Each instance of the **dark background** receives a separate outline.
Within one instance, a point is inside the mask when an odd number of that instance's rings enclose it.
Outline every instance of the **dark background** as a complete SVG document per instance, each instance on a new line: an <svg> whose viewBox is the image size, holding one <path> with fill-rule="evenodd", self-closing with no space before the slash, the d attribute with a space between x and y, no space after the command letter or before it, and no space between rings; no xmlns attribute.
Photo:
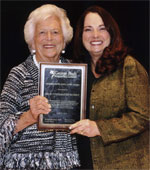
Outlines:
<svg viewBox="0 0 150 170"><path fill-rule="evenodd" d="M149 1L106 1L108 0L102 1L93 1L95 0L87 1L56 1L58 0L52 1L41 1L35 0L37 1L1 1L1 87L2 88L4 83L11 68L21 63L28 57L29 53L28 47L24 40L24 32L23 34L24 25L30 12L36 8L44 4L51 3L63 8L67 11L68 16L75 31L75 27L77 20L83 11L88 7L92 5L98 5L104 8L110 12L117 22L120 28L124 41L126 45L133 49L132 54L145 68L149 73ZM67 46L65 55L70 56L72 55L72 42Z"/></svg>

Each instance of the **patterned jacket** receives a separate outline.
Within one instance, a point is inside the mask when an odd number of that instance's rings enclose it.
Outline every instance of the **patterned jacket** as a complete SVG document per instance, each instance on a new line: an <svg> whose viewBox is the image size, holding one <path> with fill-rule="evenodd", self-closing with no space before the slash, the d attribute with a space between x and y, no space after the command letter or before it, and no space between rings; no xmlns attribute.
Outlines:
<svg viewBox="0 0 150 170"><path fill-rule="evenodd" d="M1 105L0 122L0 169L25 169L42 169L40 170L49 169L67 169L79 166L79 162L77 149L76 144L76 137L73 135L71 135L67 132L58 132L54 131L50 132L43 132L37 130L37 124L32 125L24 129L15 135L13 135L14 130L16 122L21 114L29 109L28 100L37 95L38 95L38 69L33 60L33 56L29 56L26 61L18 66L13 68L10 73L4 86L1 96L0 107ZM65 63L69 61L61 57L61 62Z"/></svg>
<svg viewBox="0 0 150 170"><path fill-rule="evenodd" d="M147 74L145 70L137 60L130 56L127 56L124 63L124 66L113 73L107 76L103 77L98 80L93 84L91 92L90 105L90 119L95 120L101 133L101 137L96 137L90 138L91 142L91 147L94 169L97 170L148 170L149 168L149 130L148 132L149 124L148 99L148 78Z"/></svg>

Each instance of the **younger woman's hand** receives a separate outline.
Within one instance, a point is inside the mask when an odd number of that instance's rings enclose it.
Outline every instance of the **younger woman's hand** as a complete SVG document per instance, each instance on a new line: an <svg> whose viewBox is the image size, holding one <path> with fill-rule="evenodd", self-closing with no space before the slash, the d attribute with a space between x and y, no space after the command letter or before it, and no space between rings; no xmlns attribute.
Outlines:
<svg viewBox="0 0 150 170"><path fill-rule="evenodd" d="M100 135L100 134L99 130L95 121L92 121L88 119L83 119L85 120L81 120L71 125L69 128L71 130L70 133L70 134L74 134L75 133L89 137L101 136Z"/></svg>

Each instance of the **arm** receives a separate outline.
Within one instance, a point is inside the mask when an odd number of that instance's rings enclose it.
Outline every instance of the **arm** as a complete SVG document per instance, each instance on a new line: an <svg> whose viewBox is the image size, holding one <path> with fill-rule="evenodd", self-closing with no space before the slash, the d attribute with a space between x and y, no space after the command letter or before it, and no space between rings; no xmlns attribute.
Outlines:
<svg viewBox="0 0 150 170"><path fill-rule="evenodd" d="M16 83L16 87L13 82L17 81L17 83L20 83L20 82L19 78L15 77L14 72L14 70L12 69L4 86L3 90L1 94L0 101L0 111L1 109L0 118L0 168L3 164L3 157L9 146L13 138L13 135L16 124L16 122L18 118L19 111L18 107L19 105L19 101L21 102L19 95L17 94L17 90L19 90L19 89ZM18 102L16 102L17 101L18 99ZM15 101L16 103L15 105Z"/></svg>
<svg viewBox="0 0 150 170"><path fill-rule="evenodd" d="M24 83L23 85L25 74L25 70L21 69L17 67L17 68L12 69L4 86L3 90L1 94L0 107L1 107L0 120L0 162L2 163L3 156L10 144L14 137L18 137L16 133L29 126L37 122L38 115L42 112L42 113L46 113L50 110L50 106L45 98L41 96L37 96L31 99L30 100L30 108L27 104L26 100L25 106L27 111L23 110L21 106L22 102L24 102L21 93Z"/></svg>
<svg viewBox="0 0 150 170"><path fill-rule="evenodd" d="M123 73L125 85L125 93L126 103L127 105L126 112L122 113L121 117L117 118L107 119L109 120L97 120L96 122L101 133L101 136L104 143L105 144L121 141L138 134L142 132L147 128L149 123L148 102L148 77L146 72L144 68L136 61L132 58L128 56L125 61Z"/></svg>
<svg viewBox="0 0 150 170"><path fill-rule="evenodd" d="M50 104L49 106L48 101L45 97L39 96L35 96L37 97L32 98L33 94L28 94L28 98L30 98L25 100L23 96L27 94L22 94L24 88L25 90L26 88L24 82L26 79L26 75L28 71L27 72L26 68L22 65L19 66L12 69L4 86L1 96L1 106L2 116L7 114L11 116L14 115L14 119L16 116L16 132L18 132L23 129L37 122L38 116L38 115L42 113L45 114L49 112L50 110ZM24 103L23 105L21 104Z"/></svg>
<svg viewBox="0 0 150 170"><path fill-rule="evenodd" d="M15 131L14 133L16 133L33 124L37 122L38 122L38 116L41 114L48 114L51 110L51 106L52 105L48 104L48 100L44 97L40 96L35 96L34 98L30 99L29 104L30 102L30 108L27 112L23 112L23 113L18 120L16 124Z"/></svg>

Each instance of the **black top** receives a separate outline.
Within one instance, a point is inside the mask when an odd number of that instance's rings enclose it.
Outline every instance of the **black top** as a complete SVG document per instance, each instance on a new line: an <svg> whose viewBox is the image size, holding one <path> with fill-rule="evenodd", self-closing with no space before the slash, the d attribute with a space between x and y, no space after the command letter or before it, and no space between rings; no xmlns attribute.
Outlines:
<svg viewBox="0 0 150 170"><path fill-rule="evenodd" d="M93 169L92 160L90 145L90 141L89 137L84 136L80 135L77 136L78 141L78 145L79 155L80 159L81 167L77 169L84 169L89 170ZM91 70L90 64L88 67L88 71L87 86L87 101L86 114L86 118L89 119L90 110L89 105L90 107L90 96L92 85L93 83L96 79L93 74Z"/></svg>

